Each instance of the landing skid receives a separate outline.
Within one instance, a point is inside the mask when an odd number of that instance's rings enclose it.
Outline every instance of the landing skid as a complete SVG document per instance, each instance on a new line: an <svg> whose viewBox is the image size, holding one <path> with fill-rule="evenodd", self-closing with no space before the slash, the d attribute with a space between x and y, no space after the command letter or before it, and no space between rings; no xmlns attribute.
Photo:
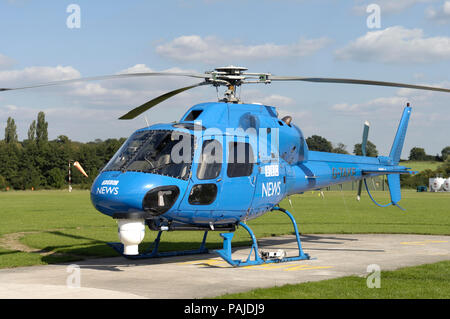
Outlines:
<svg viewBox="0 0 450 319"><path fill-rule="evenodd" d="M140 259L144 259L164 257L183 256L188 255L203 254L207 254L209 251L205 246L208 231L205 231L201 245L199 249L179 251L158 252L161 235L163 231L159 231L157 236L154 242L146 252L136 255L127 255L123 254L123 243L108 243L109 246L116 250L119 254L128 259L135 260Z"/></svg>
<svg viewBox="0 0 450 319"><path fill-rule="evenodd" d="M306 260L311 259L309 255L303 252L300 238L296 222L293 216L286 210L279 207L275 207L271 210L277 210L285 213L291 220L293 224L296 236L298 247L299 254L295 257L289 257L269 259L263 259L258 251L258 245L255 237L252 231L248 226L241 222L239 223L250 235L252 239L252 245L251 250L246 261L232 259L232 253L231 242L234 235L234 232L220 234L223 239L223 249L214 251L222 258L233 267L247 266L254 265L259 265L267 263L276 263L294 261L302 260ZM255 256L252 260L252 253Z"/></svg>
<svg viewBox="0 0 450 319"><path fill-rule="evenodd" d="M220 235L223 239L223 249L213 251L216 253L229 264L234 267L257 265L269 263L277 263L310 259L309 255L303 252L300 238L296 222L293 216L285 209L279 207L275 207L271 210L277 210L285 213L291 220L294 227L298 248L298 256L278 258L262 258L258 250L258 246L255 235L247 225L241 222L239 223L250 235L252 239L252 246L248 257L245 261L232 259L232 248L231 243L235 232L224 233L220 233ZM205 247L208 231L205 231L200 248L192 250L159 252L159 245L161 237L163 231L159 231L157 236L154 242L146 252L136 255L124 255L123 243L108 243L109 246L116 250L119 254L128 259L134 260L143 259L165 257L182 256L200 254L206 254L210 251ZM252 255L254 255L253 260Z"/></svg>

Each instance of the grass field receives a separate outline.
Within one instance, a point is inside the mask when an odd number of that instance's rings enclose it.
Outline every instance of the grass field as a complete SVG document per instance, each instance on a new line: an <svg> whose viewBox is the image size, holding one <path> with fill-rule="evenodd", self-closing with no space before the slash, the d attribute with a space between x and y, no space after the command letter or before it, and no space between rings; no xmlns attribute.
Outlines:
<svg viewBox="0 0 450 319"><path fill-rule="evenodd" d="M439 166L443 164L442 162L432 161L403 161L398 164L410 168L414 171L418 171L419 172L423 171L427 169L436 170Z"/></svg>
<svg viewBox="0 0 450 319"><path fill-rule="evenodd" d="M248 292L235 294L230 294L218 297L224 299L439 299L437 298L446 299L450 298L450 261L443 261L443 262L399 269L394 271L382 271L380 278L380 288L367 289L366 279L356 276L350 276L327 280L263 289L256 289Z"/></svg>
<svg viewBox="0 0 450 319"><path fill-rule="evenodd" d="M117 240L117 226L114 220L97 212L91 204L88 191L39 191L34 191L0 193L0 219L0 268L53 263L57 262L78 260L88 257L96 257L117 256L116 252L105 243ZM403 192L402 204L406 212L393 207L383 209L374 205L365 194L360 202L355 201L355 192L337 191L325 192L325 198L321 198L318 192L292 196L293 209L286 199L280 205L291 211L296 218L300 233L405 233L450 235L450 193L419 193L407 190ZM286 215L274 211L248 223L258 238L282 234L288 234L293 232L292 226ZM160 250L190 249L198 246L202 238L202 232L170 232L163 235ZM250 238L245 230L239 229L232 244L238 246L250 243ZM211 232L208 236L208 248L220 248L222 241L217 232ZM384 192L375 192L374 196L381 202L388 202L388 194ZM146 231L144 246L153 240L155 232Z"/></svg>

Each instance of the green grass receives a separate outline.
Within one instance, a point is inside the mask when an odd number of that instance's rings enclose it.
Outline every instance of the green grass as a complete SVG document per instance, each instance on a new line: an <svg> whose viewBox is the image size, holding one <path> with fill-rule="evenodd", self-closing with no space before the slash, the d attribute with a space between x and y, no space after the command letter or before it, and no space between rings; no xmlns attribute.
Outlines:
<svg viewBox="0 0 450 319"><path fill-rule="evenodd" d="M432 161L401 161L399 165L405 166L406 167L410 167L413 171L417 171L419 172L423 171L427 169L436 170L439 166L443 164L442 162Z"/></svg>
<svg viewBox="0 0 450 319"><path fill-rule="evenodd" d="M450 260L437 263L399 269L394 271L382 271L380 278L380 288L368 288L366 277L350 276L327 280L263 289L258 289L243 293L234 294L230 294L218 297L224 299L422 299L424 298L435 299L441 298L446 299L450 298Z"/></svg>
<svg viewBox="0 0 450 319"><path fill-rule="evenodd" d="M88 257L97 257L118 256L105 242L117 241L117 225L114 220L96 211L91 204L88 191L53 191L21 192L0 192L0 237L12 233L27 232L19 242L33 248L50 252L45 256L35 253L28 253L0 247L0 268L42 264L77 260ZM450 235L450 193L421 193L405 190L401 204L405 208L406 213L394 207L380 208L374 205L365 194L360 202L356 201L354 192L337 191L325 192L325 199L320 197L318 192L292 196L293 210L286 199L280 205L292 212L297 221L300 233L406 233ZM248 223L258 238L276 235L293 233L293 229L288 217L279 212L271 212ZM197 248L203 236L203 232L171 232L163 234L160 250L170 250ZM246 230L239 228L233 241L234 246L249 244L250 240ZM211 232L208 236L208 248L217 248L221 246L222 240L217 232ZM388 192L374 192L374 196L381 202L387 202L389 198ZM155 238L155 232L146 231L144 246L149 244Z"/></svg>

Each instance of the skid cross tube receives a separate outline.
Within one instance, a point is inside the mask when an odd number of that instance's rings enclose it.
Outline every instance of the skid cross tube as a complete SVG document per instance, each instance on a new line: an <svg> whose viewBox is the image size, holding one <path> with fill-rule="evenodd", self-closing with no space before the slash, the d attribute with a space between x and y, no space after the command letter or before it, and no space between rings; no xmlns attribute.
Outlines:
<svg viewBox="0 0 450 319"><path fill-rule="evenodd" d="M292 261L305 260L310 259L309 255L303 252L300 238L296 222L293 216L286 210L279 207L275 207L271 210L277 210L285 213L291 220L293 224L296 236L297 243L299 252L298 256L292 257L287 257L276 259L262 259L258 251L258 246L255 235L250 228L245 224L241 222L238 224L241 226L248 232L252 239L252 244L250 252L246 260L236 260L232 258L232 249L231 242L235 232L225 233L221 233L220 236L224 239L223 244L223 249L215 251L219 256L232 266L237 267L241 266L245 266L258 265L268 263L276 263ZM254 254L254 258L252 259L252 254Z"/></svg>
<svg viewBox="0 0 450 319"><path fill-rule="evenodd" d="M188 255L201 254L205 254L209 252L209 251L205 246L208 231L205 231L202 242L200 248L192 250L177 251L159 252L159 245L161 237L163 231L159 231L157 236L153 243L148 250L143 253L136 255L123 255L123 243L108 243L108 245L114 249L120 254L124 257L128 259L143 259L163 257L181 256Z"/></svg>

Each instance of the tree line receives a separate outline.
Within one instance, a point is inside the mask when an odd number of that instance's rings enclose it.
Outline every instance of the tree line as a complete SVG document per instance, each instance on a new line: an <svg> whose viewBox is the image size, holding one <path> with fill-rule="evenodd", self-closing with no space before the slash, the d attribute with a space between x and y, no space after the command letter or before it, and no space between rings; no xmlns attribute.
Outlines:
<svg viewBox="0 0 450 319"><path fill-rule="evenodd" d="M401 187L406 188L416 188L419 186L428 186L429 182L429 179L437 176L450 177L450 146L447 146L441 150L441 154L431 155L426 154L424 148L417 147L413 147L410 151L408 159L410 161L432 161L443 162L434 170L430 169L426 169L414 175L405 174L401 176ZM307 138L306 141L310 150L317 151L348 154L345 144L339 143L335 146L324 137L314 135ZM376 145L369 141L367 141L366 151L366 155L375 157L378 156L378 152L376 148ZM361 143L354 145L353 154L358 155L362 155L362 148Z"/></svg>
<svg viewBox="0 0 450 319"><path fill-rule="evenodd" d="M27 139L20 142L18 138L17 129L14 119L9 117L7 121L4 140L0 141L0 190L14 189L18 190L35 189L59 189L68 185L68 167L69 161L79 161L88 174L88 179L77 171L72 169L72 184L77 187L84 188L89 188L96 176L125 141L126 138L101 140L97 138L94 142L83 143L70 140L67 136L61 135L54 140L48 141L48 123L45 118L45 112L39 112L36 119L30 125L28 130ZM431 156L426 154L423 148L416 147L411 149L409 160L421 161L426 160L433 160L442 161L443 165L434 171L428 170L414 176L402 176L402 186L412 187L428 184L428 178L438 175L450 175L450 145L442 150L441 155ZM309 149L315 151L349 154L343 142L335 145L322 136L313 135L306 139ZM366 156L378 156L377 146L368 140L366 150ZM360 143L354 145L353 154L362 155Z"/></svg>
<svg viewBox="0 0 450 319"><path fill-rule="evenodd" d="M61 135L54 140L48 141L48 123L45 119L45 112L39 112L36 120L31 123L28 132L28 138L20 142L18 138L16 125L13 118L8 118L5 130L5 138L0 143L0 190L14 189L18 190L41 189L59 189L67 186L68 180L68 167L69 161L79 161L90 177L85 177L75 169L71 170L72 184L82 188L89 188L99 171L107 162L124 142L125 138L117 139L97 140L86 143L71 141L67 136Z"/></svg>
<svg viewBox="0 0 450 319"><path fill-rule="evenodd" d="M325 138L317 135L312 136L307 138L306 141L310 150L315 151L350 154L346 149L346 145L339 143L335 146L329 141ZM432 161L445 162L450 155L450 146L446 146L446 147L442 149L441 154L431 155L426 154L424 148L417 147L413 147L410 151L409 155L408 160L413 161ZM375 144L374 144L368 139L366 147L366 156L374 157L378 156L378 151ZM353 154L358 155L362 155L362 143L354 144Z"/></svg>

